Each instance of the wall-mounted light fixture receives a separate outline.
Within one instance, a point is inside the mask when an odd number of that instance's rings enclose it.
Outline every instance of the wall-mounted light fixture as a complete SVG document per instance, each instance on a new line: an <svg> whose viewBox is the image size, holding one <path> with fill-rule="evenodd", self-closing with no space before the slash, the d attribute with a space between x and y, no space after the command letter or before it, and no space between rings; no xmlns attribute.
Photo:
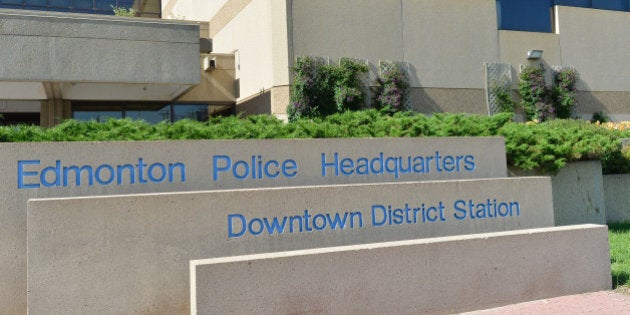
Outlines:
<svg viewBox="0 0 630 315"><path fill-rule="evenodd" d="M543 53L543 50L529 50L527 53L527 59L530 60L536 60L541 58Z"/></svg>

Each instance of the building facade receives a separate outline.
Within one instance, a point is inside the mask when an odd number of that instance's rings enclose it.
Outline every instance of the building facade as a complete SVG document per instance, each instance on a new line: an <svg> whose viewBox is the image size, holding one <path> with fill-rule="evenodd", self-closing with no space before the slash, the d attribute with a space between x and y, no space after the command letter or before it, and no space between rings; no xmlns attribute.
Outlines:
<svg viewBox="0 0 630 315"><path fill-rule="evenodd" d="M393 0L372 1L366 0L220 0L204 14L195 11L195 0L166 0L162 3L164 19L194 15L199 19L208 19L209 35L212 39L214 51L235 55L236 99L237 111L248 113L271 113L281 117L286 115L291 79L291 69L296 59L302 56L321 57L333 63L344 57L363 60L370 65L372 85L378 73L380 61L396 61L406 63L411 84L412 109L425 113L453 111L488 114L486 65L498 63L508 66L514 90L517 86L519 71L523 65L543 64L548 71L548 82L551 82L551 68L556 67L573 67L581 74L578 86L578 115L590 119L593 113L601 111L618 120L630 119L630 63L628 0ZM542 58L535 60L527 59L529 50L543 50Z"/></svg>
<svg viewBox="0 0 630 315"><path fill-rule="evenodd" d="M301 56L319 57L333 63L344 57L365 61L370 67L369 84L375 84L383 61L401 62L405 65L411 82L409 107L422 113L447 112L489 113L488 87L492 84L488 65L500 64L506 70L513 89L517 87L519 70L525 65L542 64L550 71L554 67L574 67L582 76L578 84L578 114L587 119L600 110L616 120L630 120L630 39L627 0L317 0L0 0L0 54L3 58L0 74L0 111L4 123L30 123L51 126L67 118L104 120L110 117L144 119L150 122L173 121L185 118L204 120L211 115L239 112L246 114L270 113L284 119L289 102L293 63ZM114 7L134 8L137 18L112 16ZM542 50L542 58L535 60L526 58L529 50Z"/></svg>
<svg viewBox="0 0 630 315"><path fill-rule="evenodd" d="M211 47L207 38L200 40L208 28L197 22L158 19L161 15L161 2L157 0L0 0L0 54L3 58L0 74L0 112L2 124L25 123L51 126L67 118L104 120L111 117L142 119L150 122L173 121L186 118L204 120L210 115L227 111L231 114L234 101L232 90L233 78L228 78L230 89L216 90L226 85L215 80L226 80L223 69L216 69L214 79L200 73L203 60L208 58ZM120 17L112 15L114 6L135 9L136 17ZM232 57L218 55L218 66L232 65Z"/></svg>

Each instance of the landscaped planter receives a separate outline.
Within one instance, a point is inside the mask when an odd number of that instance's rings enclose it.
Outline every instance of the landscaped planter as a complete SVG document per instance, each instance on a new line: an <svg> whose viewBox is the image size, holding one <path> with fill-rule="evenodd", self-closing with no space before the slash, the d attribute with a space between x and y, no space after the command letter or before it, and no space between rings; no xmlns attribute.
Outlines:
<svg viewBox="0 0 630 315"><path fill-rule="evenodd" d="M600 224L606 224L607 221L606 210L607 203L605 197L602 170L600 161L581 161L569 163L555 175L551 176L552 182L555 224L557 226L589 223ZM538 171L525 171L511 167L509 170L509 176L530 176L541 175ZM529 196L532 198L537 198L537 196ZM630 197L626 196L626 199L630 199ZM627 182L630 183L630 177Z"/></svg>

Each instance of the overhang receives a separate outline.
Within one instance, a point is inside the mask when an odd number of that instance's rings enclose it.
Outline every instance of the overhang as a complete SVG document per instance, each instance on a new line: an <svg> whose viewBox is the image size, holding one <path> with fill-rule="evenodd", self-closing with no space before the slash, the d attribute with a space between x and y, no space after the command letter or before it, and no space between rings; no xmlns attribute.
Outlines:
<svg viewBox="0 0 630 315"><path fill-rule="evenodd" d="M199 50L199 27L198 23L155 19L17 10L0 10L0 95L0 99L124 100L143 100L172 101L200 81Z"/></svg>

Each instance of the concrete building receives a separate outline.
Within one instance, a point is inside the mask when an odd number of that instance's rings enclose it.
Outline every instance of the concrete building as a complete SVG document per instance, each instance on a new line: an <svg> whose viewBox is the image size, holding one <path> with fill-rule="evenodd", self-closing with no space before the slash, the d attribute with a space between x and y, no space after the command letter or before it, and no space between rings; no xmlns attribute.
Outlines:
<svg viewBox="0 0 630 315"><path fill-rule="evenodd" d="M601 110L616 120L630 120L630 38L627 0L317 0L0 0L0 110L5 123L30 122L51 126L66 118L101 119L109 117L141 118L151 122L184 118L203 119L214 114L240 112L247 114L268 113L285 118L294 61L301 56L323 57L333 63L345 57L363 60L369 64L371 85L378 75L380 61L396 61L405 63L412 85L410 107L419 112L462 112L488 114L488 87L495 79L489 65L498 65L504 72L500 80L509 80L515 89L521 65L541 63L547 67L574 67L582 75L578 85L578 113L585 118ZM131 18L111 16L111 6L135 8L139 17ZM529 50L543 50L542 58L535 60L526 59Z"/></svg>
<svg viewBox="0 0 630 315"><path fill-rule="evenodd" d="M272 113L279 116L286 114L291 80L291 67L299 56L325 57L334 62L344 57L366 60L370 64L372 80L378 74L380 61L399 61L407 64L412 85L411 96L413 109L425 113L451 111L488 114L488 104L486 100L488 80L484 71L484 63L506 63L515 89L521 65L542 63L550 70L552 66L573 67L582 75L578 87L578 113L589 120L594 112L603 111L617 120L630 120L630 66L628 0L375 0L218 0L210 4L196 6L194 0L164 0L162 4L162 18L192 18L209 22L209 35L213 40L213 51L235 54L237 86L236 97L237 110L248 113ZM529 50L543 50L543 57L538 60L527 60Z"/></svg>
<svg viewBox="0 0 630 315"><path fill-rule="evenodd" d="M0 113L3 117L3 123L29 123L50 126L68 118L103 120L108 117L122 117L141 118L151 122L166 120L174 121L182 118L203 119L216 112L230 110L233 105L232 88L220 91L221 83L216 81L224 72L217 68L212 78L200 75L202 63L212 48L207 37L207 27L197 22L166 20L158 19L161 15L160 0L0 0ZM137 17L113 17L112 5L135 9ZM219 67L223 65L225 58L218 55ZM233 86L233 77L228 83Z"/></svg>

